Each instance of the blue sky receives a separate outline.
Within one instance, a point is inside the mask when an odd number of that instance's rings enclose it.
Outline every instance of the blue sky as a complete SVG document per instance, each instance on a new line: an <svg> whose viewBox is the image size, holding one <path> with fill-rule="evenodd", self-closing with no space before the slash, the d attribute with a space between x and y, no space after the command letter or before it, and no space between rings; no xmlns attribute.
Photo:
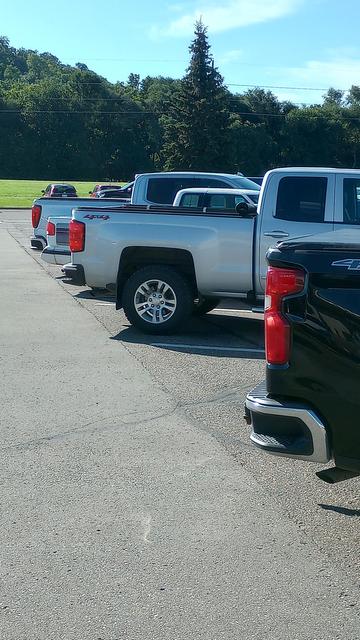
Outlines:
<svg viewBox="0 0 360 640"><path fill-rule="evenodd" d="M247 88L238 85L315 88L321 90L289 89L272 89L282 99L290 99L298 103L320 102L325 89L330 86L346 89L353 84L360 84L360 43L359 30L360 0L238 0L126 0L62 0L61 4L40 0L3 0L0 17L0 34L8 36L13 46L51 52L64 62L71 64L82 62L111 81L125 81L130 72L139 73L141 77L158 75L180 77L184 74L189 58L188 46L192 38L194 20L201 15L204 23L209 27L208 34L216 64L231 90L240 92Z"/></svg>

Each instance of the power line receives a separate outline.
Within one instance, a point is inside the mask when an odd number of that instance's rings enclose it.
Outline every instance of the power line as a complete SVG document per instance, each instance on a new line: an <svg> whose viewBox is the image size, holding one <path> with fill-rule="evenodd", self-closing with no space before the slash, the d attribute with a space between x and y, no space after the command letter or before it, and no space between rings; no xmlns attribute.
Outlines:
<svg viewBox="0 0 360 640"><path fill-rule="evenodd" d="M267 85L243 83L223 83L227 87L246 87L264 89L296 90L305 91L328 91L330 87L305 87L281 85ZM70 74L69 77L65 79L63 83L60 83L56 86L64 86L69 80L73 82L78 86L95 86L104 85L102 86L110 85L113 87L117 85L122 85L124 89L130 87L123 81L112 82L105 78L101 81L77 82ZM342 89L331 87L335 89L335 91L347 92L350 88ZM173 78L170 80L180 81L180 78Z"/></svg>
<svg viewBox="0 0 360 640"><path fill-rule="evenodd" d="M168 115L168 112L141 111L83 111L77 110L73 111L65 110L12 110L9 109L5 110L0 110L0 114L14 114L21 115L44 114L89 115L136 115L141 117L145 115L153 115L155 116ZM267 118L286 118L288 114L278 114L258 112L234 112L234 114L249 117L247 118L257 116ZM350 121L360 121L360 117L349 117L344 114L342 114L343 119ZM324 114L308 114L309 117L315 119L324 117Z"/></svg>
<svg viewBox="0 0 360 640"><path fill-rule="evenodd" d="M269 85L251 84L229 83L223 83L228 87L232 86L239 87L243 87L275 89L292 90L315 91L328 91L329 87L325 88L313 87L306 87L284 86ZM77 83L81 86L92 85L101 85L105 83L114 85L119 84L123 84L123 82L119 81L112 83L108 80L105 79L104 81L86 82L81 82ZM341 91L345 92L350 89L338 89L337 87L336 91ZM180 79L172 79L175 80L182 80Z"/></svg>
<svg viewBox="0 0 360 640"><path fill-rule="evenodd" d="M247 87L258 88L279 89L292 90L315 91L327 91L329 88L301 87L287 86L264 85L248 84L240 84L230 83L226 86L232 86ZM336 89L342 91L347 91L344 89Z"/></svg>
<svg viewBox="0 0 360 640"><path fill-rule="evenodd" d="M148 111L98 111L76 110L72 111L68 110L15 110L8 109L4 110L0 110L0 114L2 113L6 113L21 114L25 115L30 114L67 114L71 115L75 114L106 115L114 114L115 115L164 115L164 114Z"/></svg>

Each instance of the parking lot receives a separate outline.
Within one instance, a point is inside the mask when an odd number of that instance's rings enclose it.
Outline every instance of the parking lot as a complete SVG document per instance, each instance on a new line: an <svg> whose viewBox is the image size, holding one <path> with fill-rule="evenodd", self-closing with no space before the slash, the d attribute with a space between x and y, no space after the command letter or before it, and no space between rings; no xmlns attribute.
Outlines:
<svg viewBox="0 0 360 640"><path fill-rule="evenodd" d="M314 475L319 466L267 456L252 447L243 414L245 393L264 377L263 315L251 313L237 302L225 300L205 318L193 320L176 336L144 336L131 327L121 311L116 312L112 295L64 284L58 267L47 266L29 246L30 212L26 210L1 210L0 233L17 256L21 256L21 266L9 266L8 276L18 283L25 279L29 295L38 277L52 293L49 321L55 321L53 346L50 330L38 338L50 342L42 346L59 371L59 395L72 387L69 403L75 407L78 393L84 393L84 380L79 380L70 366L69 375L74 377L72 386L67 376L71 346L79 339L79 359L88 348L89 381L89 397L81 397L78 414L74 414L73 424L62 424L61 411L56 418L61 428L61 458L73 447L71 462L78 466L75 476L77 499L85 503L80 515L84 525L91 520L93 481L101 468L101 491L94 494L95 513L102 495L110 520L93 526L107 531L101 543L94 533L94 556L82 556L81 539L75 532L76 509L65 510L66 523L53 504L49 508L50 527L43 537L35 530L29 549L36 571L25 559L25 579L21 585L23 555L27 549L19 527L16 532L24 546L11 545L11 535L5 526L11 557L5 572L8 578L14 569L16 580L9 589L10 600L33 588L38 600L42 593L35 581L49 574L48 551L65 555L66 531L73 546L72 561L66 561L69 571L77 572L76 586L64 582L57 587L63 600L74 588L74 609L69 617L77 631L65 626L64 636L56 635L57 612L50 613L55 594L47 593L43 603L51 630L47 636L40 627L34 635L35 623L30 615L28 626L22 627L25 613L20 607L3 637L13 640L50 638L114 640L118 638L263 638L268 628L275 638L358 638L358 519L360 512L358 479L334 486L324 485ZM199 526L189 544L186 577L176 582L176 569L185 559L180 537L187 539L186 525L189 509L174 485L170 491L176 521L185 523L177 538L165 517L162 521L158 513L172 517L162 483L158 485L157 517L162 526L162 536L151 548L153 497L142 474L147 465L145 452L139 443L137 467L144 497L140 526L146 549L135 547L130 535L138 498L130 475L132 438L141 440L143 422L150 456L164 450L164 474L169 485L176 483L193 469L206 469L206 476L189 475L188 493L202 491L197 508L191 507L193 517L199 516ZM56 471L56 426L50 422L41 434L34 418L15 434L7 422L4 443L9 468L6 480L14 497L22 465L31 470L28 479L21 477L25 499L37 503L39 491L46 494L46 483ZM77 452L72 438L87 402L99 401L98 388L106 395L108 410L97 411L96 420L107 420L105 434L97 427ZM123 452L115 436L116 457L110 456L112 425L124 403L126 415L142 413L142 424L134 423L134 434L127 430ZM114 489L117 485L115 457L121 458L127 480L117 495L124 509L123 531L112 531ZM116 607L115 583L128 590L123 613L127 621L118 633L107 625L107 615L113 626ZM276 620L276 610L266 598L267 589L287 590L290 597L283 596L283 622ZM35 381L43 379L37 358L23 398L43 396ZM31 444L40 438L52 443L51 464L45 452L32 459ZM26 501L15 496L16 518L25 518L25 530L31 531L29 504L20 514ZM158 591L171 585L179 606L158 604ZM206 487L217 488L224 512L214 510ZM121 575L113 575L120 551L132 549L133 555L125 559ZM90 331L106 340L98 364ZM46 424L46 404L59 403L58 397L41 397L40 423ZM93 560L100 591L88 594L94 578L87 574ZM307 613L301 627L289 634L289 625L303 610ZM239 570L242 550L249 556L243 567L245 581L232 570L233 563ZM210 636L205 623L210 607L214 607L214 622ZM183 467L180 475L175 461L190 455L189 468ZM63 495L72 503L71 486L62 480ZM161 557L171 558L169 571L164 567L156 574ZM62 540L62 549L52 548L56 527ZM44 480L33 467L43 456ZM315 606L313 619L304 592L312 583L308 596ZM205 554L192 575L191 564L200 554L200 547ZM73 309L76 325L70 326L64 314ZM93 612L81 601L80 592L93 603ZM23 406L37 415L36 405L23 400ZM129 573L138 571L139 593ZM26 298L18 309L27 318ZM235 610L240 601L244 604L243 617ZM5 601L4 621L12 606ZM186 629L188 611L194 626ZM89 620L100 621L94 633ZM47 301L39 297L39 314ZM250 618L257 600L256 622ZM106 455L112 459L106 477ZM226 541L220 534L223 517ZM17 471L12 475L12 451ZM134 388L134 379L139 379L141 388ZM22 345L18 335L17 346L20 356ZM195 599L197 585L202 598ZM24 601L31 607L29 592ZM47 520L45 509L39 521ZM59 365L62 344L64 359ZM141 598L147 599L146 612Z"/></svg>

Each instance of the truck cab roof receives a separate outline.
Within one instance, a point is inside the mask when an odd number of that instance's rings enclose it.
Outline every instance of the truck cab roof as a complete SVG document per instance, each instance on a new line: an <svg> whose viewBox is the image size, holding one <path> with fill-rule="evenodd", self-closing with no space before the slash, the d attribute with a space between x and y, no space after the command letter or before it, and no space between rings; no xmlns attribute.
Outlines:
<svg viewBox="0 0 360 640"><path fill-rule="evenodd" d="M322 174L326 173L331 174L353 174L360 175L360 169L346 169L326 167L286 167L282 168L278 168L268 171L266 175L273 174L277 173L288 174L304 173L304 175L318 174Z"/></svg>

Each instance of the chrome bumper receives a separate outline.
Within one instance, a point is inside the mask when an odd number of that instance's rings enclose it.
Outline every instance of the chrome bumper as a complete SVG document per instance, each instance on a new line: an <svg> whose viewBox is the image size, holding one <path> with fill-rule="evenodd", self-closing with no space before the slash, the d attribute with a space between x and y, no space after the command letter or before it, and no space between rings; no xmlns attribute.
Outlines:
<svg viewBox="0 0 360 640"><path fill-rule="evenodd" d="M327 432L325 426L313 410L301 403L270 399L267 394L265 383L261 383L248 394L246 401L247 415L252 426L250 438L254 445L271 454L321 463L327 463L331 458L331 454Z"/></svg>

